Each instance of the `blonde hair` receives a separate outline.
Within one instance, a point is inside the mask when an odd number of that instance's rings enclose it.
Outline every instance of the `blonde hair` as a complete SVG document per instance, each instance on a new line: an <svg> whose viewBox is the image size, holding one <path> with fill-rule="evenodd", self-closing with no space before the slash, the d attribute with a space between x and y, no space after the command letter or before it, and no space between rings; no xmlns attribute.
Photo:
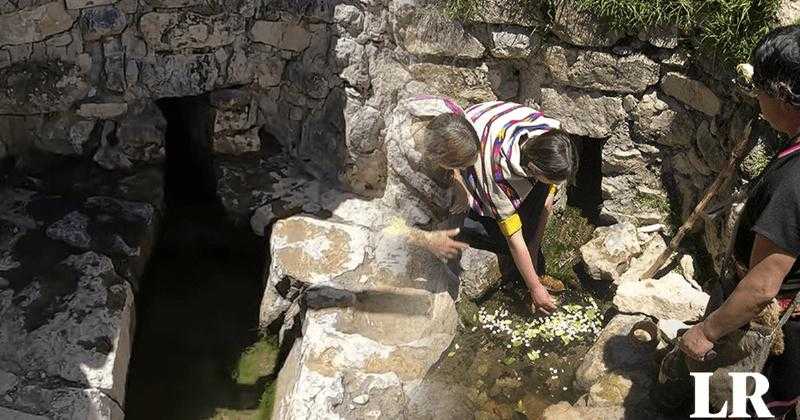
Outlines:
<svg viewBox="0 0 800 420"><path fill-rule="evenodd" d="M444 113L433 118L427 125L423 139L423 151L426 158L442 167L454 169L472 166L478 160L480 143L474 128L464 114Z"/></svg>

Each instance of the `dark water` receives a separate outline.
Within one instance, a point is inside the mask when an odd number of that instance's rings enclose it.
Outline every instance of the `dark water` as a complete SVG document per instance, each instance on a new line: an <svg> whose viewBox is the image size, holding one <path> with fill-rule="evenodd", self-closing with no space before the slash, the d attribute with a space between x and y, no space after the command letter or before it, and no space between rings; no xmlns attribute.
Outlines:
<svg viewBox="0 0 800 420"><path fill-rule="evenodd" d="M264 256L262 243L237 236L213 203L196 203L173 203L165 219L163 233L142 284L137 306L137 330L130 369L126 410L128 419L194 419L213 418L220 408L243 410L257 408L264 384L238 385L232 374L242 353L258 340L256 330L259 305L262 292L261 281Z"/></svg>
<svg viewBox="0 0 800 420"><path fill-rule="evenodd" d="M225 219L224 212L215 195L216 185L208 139L208 100L206 96L164 99L158 103L167 121L165 183L166 212L162 225L162 232L137 298L136 332L127 388L126 411L128 419L172 419L249 418L244 413L257 407L266 382L242 385L234 375L243 353L259 339L256 331L262 289L262 278L266 254L263 241L247 230L238 230Z"/></svg>

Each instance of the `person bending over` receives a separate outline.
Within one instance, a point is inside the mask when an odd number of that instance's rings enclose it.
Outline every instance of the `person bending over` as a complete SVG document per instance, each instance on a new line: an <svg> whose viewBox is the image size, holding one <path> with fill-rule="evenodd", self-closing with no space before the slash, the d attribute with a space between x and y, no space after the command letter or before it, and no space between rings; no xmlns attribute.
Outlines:
<svg viewBox="0 0 800 420"><path fill-rule="evenodd" d="M578 167L577 154L571 138L561 130L558 120L547 118L539 111L516 103L497 101L474 105L463 112L445 113L434 118L425 131L423 149L429 159L443 167L452 169L455 199L451 211L461 221L460 225L511 255L520 274L527 286L536 310L549 315L557 306L540 280L543 270L540 246L542 235L551 211L556 185L573 178ZM432 245L432 251L449 258L455 257L458 243L444 240ZM474 160L473 148L478 148L478 157ZM448 234L458 233L452 229Z"/></svg>

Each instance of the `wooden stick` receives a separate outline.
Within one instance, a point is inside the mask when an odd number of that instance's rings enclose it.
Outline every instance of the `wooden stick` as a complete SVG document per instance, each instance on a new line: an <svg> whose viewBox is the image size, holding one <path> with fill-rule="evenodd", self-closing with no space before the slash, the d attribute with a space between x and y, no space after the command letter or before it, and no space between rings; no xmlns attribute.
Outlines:
<svg viewBox="0 0 800 420"><path fill-rule="evenodd" d="M753 145L750 145L750 137L752 125L752 121L749 121L745 127L743 134L734 148L726 165L719 173L714 181L706 191L705 195L697 205L690 216L679 229L667 248L662 252L651 267L642 275L641 279L649 279L653 277L669 259L678 247L686 234L692 230L703 215L706 208L722 187L733 175L737 167L741 161L752 149Z"/></svg>

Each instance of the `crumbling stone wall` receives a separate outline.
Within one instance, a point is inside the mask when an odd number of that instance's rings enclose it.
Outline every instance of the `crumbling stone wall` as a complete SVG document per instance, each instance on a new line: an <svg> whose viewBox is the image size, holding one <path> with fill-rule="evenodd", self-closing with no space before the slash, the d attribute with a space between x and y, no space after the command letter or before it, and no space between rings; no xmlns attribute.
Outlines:
<svg viewBox="0 0 800 420"><path fill-rule="evenodd" d="M384 139L387 119L400 99L412 91L448 95L463 104L496 99L512 100L541 108L547 115L563 120L565 129L585 142L603 141L602 217L608 221L631 221L640 225L666 222L672 207L685 216L722 165L745 120L755 114L754 107L731 94L727 75L711 71L704 57L694 57L681 45L679 32L668 28L658 33L623 34L607 30L591 16L579 14L564 1L549 27L543 16L520 17L505 13L500 0L495 13L472 22L455 22L441 15L435 6L424 0L229 0L0 0L0 115L0 158L12 159L21 168L40 162L34 156L80 156L110 170L160 161L164 156L165 121L154 102L160 98L212 93L211 147L218 156L264 157L262 141L268 135L278 140L286 152L317 177L340 183L361 194L380 196L386 178ZM723 245L725 213L705 230L712 252L717 254Z"/></svg>

